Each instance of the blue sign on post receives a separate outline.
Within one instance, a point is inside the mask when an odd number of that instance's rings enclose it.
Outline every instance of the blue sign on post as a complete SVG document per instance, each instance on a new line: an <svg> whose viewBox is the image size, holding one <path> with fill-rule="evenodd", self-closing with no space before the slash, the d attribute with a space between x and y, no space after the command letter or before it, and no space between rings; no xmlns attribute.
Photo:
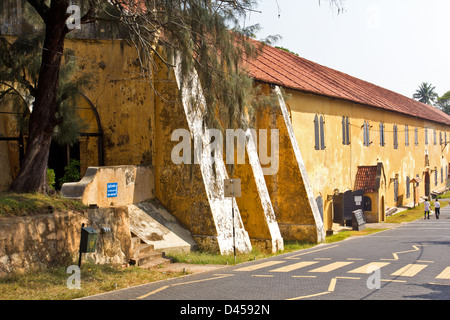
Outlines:
<svg viewBox="0 0 450 320"><path fill-rule="evenodd" d="M113 197L117 197L118 193L118 183L108 183L107 186L107 197L109 198Z"/></svg>

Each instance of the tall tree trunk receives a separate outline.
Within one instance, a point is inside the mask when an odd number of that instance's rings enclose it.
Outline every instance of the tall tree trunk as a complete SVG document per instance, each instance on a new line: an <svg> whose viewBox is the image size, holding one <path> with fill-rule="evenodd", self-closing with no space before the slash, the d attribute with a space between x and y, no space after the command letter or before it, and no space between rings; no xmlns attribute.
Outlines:
<svg viewBox="0 0 450 320"><path fill-rule="evenodd" d="M46 193L48 188L47 183L47 168L49 152L54 128L59 121L55 116L57 109L57 95L59 76L65 37L69 31L65 23L67 17L66 12L68 5L68 0L53 0L47 13L43 18L46 26L44 45L38 83L37 91L29 124L29 134L26 153L22 162L19 174L10 186L10 191L21 192L35 192Z"/></svg>

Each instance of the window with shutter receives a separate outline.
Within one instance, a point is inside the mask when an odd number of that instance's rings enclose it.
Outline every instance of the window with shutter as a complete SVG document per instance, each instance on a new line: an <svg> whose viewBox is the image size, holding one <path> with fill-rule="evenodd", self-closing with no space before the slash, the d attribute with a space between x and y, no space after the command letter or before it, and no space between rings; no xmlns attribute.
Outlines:
<svg viewBox="0 0 450 320"><path fill-rule="evenodd" d="M393 137L394 149L398 149L398 129L397 125L393 125Z"/></svg>
<svg viewBox="0 0 450 320"><path fill-rule="evenodd" d="M405 125L405 146L409 146L409 130L408 125Z"/></svg>
<svg viewBox="0 0 450 320"><path fill-rule="evenodd" d="M324 121L323 116L320 116L320 149L323 150L325 149L325 145L324 128Z"/></svg>
<svg viewBox="0 0 450 320"><path fill-rule="evenodd" d="M319 140L320 142L319 133L319 126L318 117L319 116L315 115L314 120L314 126L315 144L315 149L318 150L320 149L320 145Z"/></svg>
<svg viewBox="0 0 450 320"><path fill-rule="evenodd" d="M347 116L345 120L346 121L345 125L346 129L346 145L350 145L350 136L349 132L350 130L349 123L349 119Z"/></svg>
<svg viewBox="0 0 450 320"><path fill-rule="evenodd" d="M348 117L344 116L342 118L342 144L344 145L348 145L350 144L349 135L349 121Z"/></svg>
<svg viewBox="0 0 450 320"><path fill-rule="evenodd" d="M380 139L380 146L384 146L385 145L384 128L384 123L381 122L379 125Z"/></svg>
<svg viewBox="0 0 450 320"><path fill-rule="evenodd" d="M370 146L370 128L369 121L364 121L363 129L364 139L363 137L364 142L364 146Z"/></svg>

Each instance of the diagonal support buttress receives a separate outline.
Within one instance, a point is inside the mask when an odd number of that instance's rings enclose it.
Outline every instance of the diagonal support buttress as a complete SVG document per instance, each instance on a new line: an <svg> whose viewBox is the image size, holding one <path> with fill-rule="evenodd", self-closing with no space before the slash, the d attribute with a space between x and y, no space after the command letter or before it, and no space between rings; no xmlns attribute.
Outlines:
<svg viewBox="0 0 450 320"><path fill-rule="evenodd" d="M314 221L317 234L317 242L323 242L325 239L325 235L323 222L316 202L314 196L304 163L297 141L292 124L290 120L286 104L281 91L280 87L276 86L274 90L278 98L279 104L290 140L291 144L295 157L299 169L306 193L307 197L307 201L313 216Z"/></svg>
<svg viewBox="0 0 450 320"><path fill-rule="evenodd" d="M209 147L211 138L206 127L205 129L203 120L206 110L206 101L203 94L199 78L195 70L191 74L188 80L181 77L181 67L179 56L175 58L175 75L178 87L181 91L182 102L191 135L194 141L200 141L206 146L201 155L200 168L213 220L217 234L217 240L221 254L231 254L235 244L236 250L242 252L249 252L252 248L249 236L244 227L240 213L235 198L224 198L224 185L223 181L229 177L222 156L215 157L215 164L210 161L211 148ZM232 206L234 207L234 224L231 217ZM235 240L233 240L233 224L235 228Z"/></svg>

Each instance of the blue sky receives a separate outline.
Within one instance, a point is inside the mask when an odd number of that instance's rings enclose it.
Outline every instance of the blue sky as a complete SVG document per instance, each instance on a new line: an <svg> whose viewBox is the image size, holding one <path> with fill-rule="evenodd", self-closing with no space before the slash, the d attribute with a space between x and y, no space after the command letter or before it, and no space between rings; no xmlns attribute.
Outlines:
<svg viewBox="0 0 450 320"><path fill-rule="evenodd" d="M257 9L262 13L252 12L245 21L246 25L259 23L263 29L256 35L260 38L277 34L283 37L275 45L285 47L305 58L407 96L411 97L422 81L432 83L436 88L436 92L441 95L450 90L450 17L450 0L344 0L344 14L332 9L326 0L308 0L261 0Z"/></svg>

